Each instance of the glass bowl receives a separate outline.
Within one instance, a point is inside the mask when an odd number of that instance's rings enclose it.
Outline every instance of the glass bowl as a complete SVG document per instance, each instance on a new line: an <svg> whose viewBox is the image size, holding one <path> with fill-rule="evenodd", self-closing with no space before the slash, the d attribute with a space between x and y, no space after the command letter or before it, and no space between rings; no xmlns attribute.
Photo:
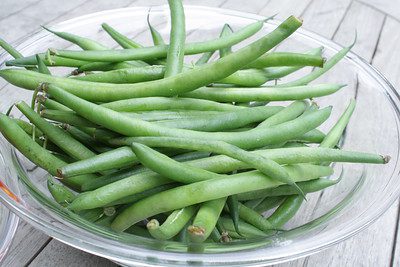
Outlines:
<svg viewBox="0 0 400 267"><path fill-rule="evenodd" d="M308 200L294 218L285 227L291 230L280 233L273 237L227 244L207 244L203 253L188 253L184 245L174 242L161 242L139 237L128 237L101 233L94 230L79 228L73 220L66 218L64 211L56 211L42 204L31 195L23 181L27 178L34 183L46 194L45 173L42 169L35 169L30 162L16 152L4 139L0 137L0 149L4 162L1 166L1 179L18 198L18 202L0 189L1 201L19 216L47 234L67 244L80 249L115 261L123 265L146 266L156 265L161 266L203 265L208 266L262 266L291 260L318 252L351 236L368 226L387 210L399 195L400 187L398 159L399 139L399 96L387 80L373 67L353 53L349 53L347 57L326 75L320 78L318 82L335 82L348 84L339 93L316 100L320 106L333 105L332 117L320 128L326 131L336 120L352 97L357 97L357 106L342 143L343 149L373 152L391 156L392 160L387 165L335 164L336 177L341 176L342 180L339 184L320 193L308 194ZM112 40L101 30L100 23L106 22L144 45L151 45L151 39L147 27L146 18L149 11L151 23L166 37L170 29L169 11L167 6L118 9L93 14L66 21L50 27L55 30L69 32L99 40L112 47L116 47ZM256 15L228 10L193 6L185 6L188 40L205 40L217 37L224 23L229 23L235 30L264 17ZM278 50L302 51L321 46L325 47L324 54L328 59L342 47L316 34L300 29L281 45ZM44 51L46 47L72 48L69 44L44 31L41 31L19 42L17 47L25 56ZM4 112L14 101L22 99L29 101L31 93L2 82L4 87L1 92L1 108ZM250 42L275 28L279 21L270 20L258 34L242 43L238 47ZM305 68L287 79L292 79L311 70ZM1 68L9 57L3 53L0 58ZM65 74L66 69L58 69L54 72ZM196 58L192 56L185 59L189 62Z"/></svg>
<svg viewBox="0 0 400 267"><path fill-rule="evenodd" d="M12 241L18 225L19 219L19 218L2 204L0 204L0 266L7 253ZM0 188L6 188L6 185L2 184L2 182L0 182ZM5 165L4 164L0 155L0 159L1 165Z"/></svg>

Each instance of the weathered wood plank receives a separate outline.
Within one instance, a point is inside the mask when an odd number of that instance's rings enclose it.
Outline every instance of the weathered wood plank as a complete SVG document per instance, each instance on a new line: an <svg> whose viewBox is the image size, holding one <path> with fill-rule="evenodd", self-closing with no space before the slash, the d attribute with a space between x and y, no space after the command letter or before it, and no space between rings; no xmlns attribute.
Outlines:
<svg viewBox="0 0 400 267"><path fill-rule="evenodd" d="M42 251L28 266L35 267L65 266L74 267L86 266L107 267L113 267L118 265L108 260L82 251L72 247L53 239Z"/></svg>
<svg viewBox="0 0 400 267"><path fill-rule="evenodd" d="M241 0L228 0L221 5L221 9L222 8L237 10L242 12L259 13L266 6L268 1L258 0L260 1L248 1L245 3Z"/></svg>
<svg viewBox="0 0 400 267"><path fill-rule="evenodd" d="M396 88L400 88L400 64L399 60L400 56L400 22L388 17L385 22L385 26L382 32L379 44L376 51L373 63L389 80ZM394 243L394 253L392 256L392 266L400 266L400 233L397 229L397 236ZM381 228L376 230L378 231L384 229L386 230L386 228ZM399 224L399 221L396 222Z"/></svg>
<svg viewBox="0 0 400 267"><path fill-rule="evenodd" d="M307 7L312 1L313 0L296 1L295 5L294 2L290 0L270 0L267 4L259 13L266 16L271 16L275 14L277 14L276 18L280 19L284 19L291 15L301 16L303 14Z"/></svg>
<svg viewBox="0 0 400 267"><path fill-rule="evenodd" d="M400 21L400 0L355 0L360 2L371 6L384 13L388 14L392 16L399 21Z"/></svg>
<svg viewBox="0 0 400 267"><path fill-rule="evenodd" d="M2 0L0 4L0 21L5 19L12 15L17 13L25 9L30 8L34 8L34 6L41 0L27 0L23 1L7 0Z"/></svg>
<svg viewBox="0 0 400 267"><path fill-rule="evenodd" d="M25 222L21 220L19 224L18 228L10 249L3 262L2 261L2 266L23 266L33 258L41 248L47 244L50 240L52 239L40 231L37 230Z"/></svg>

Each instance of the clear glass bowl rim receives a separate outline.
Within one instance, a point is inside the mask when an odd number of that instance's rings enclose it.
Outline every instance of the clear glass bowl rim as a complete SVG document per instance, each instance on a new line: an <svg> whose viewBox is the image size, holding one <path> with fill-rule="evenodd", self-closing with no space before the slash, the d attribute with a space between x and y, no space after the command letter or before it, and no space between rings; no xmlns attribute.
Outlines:
<svg viewBox="0 0 400 267"><path fill-rule="evenodd" d="M248 266L264 266L270 264L285 262L313 254L339 243L366 228L381 216L398 198L400 194L400 186L398 186L388 198L382 198L379 208L363 217L336 235L319 234L318 239L314 238L298 241L295 248L288 245L286 251L266 258L262 253L249 253L245 250L234 252L235 258L241 261L232 261L230 253L200 254L165 252L157 251L157 262L164 266L173 266L191 261L216 266L230 266L238 264ZM108 249L107 245L115 247L115 241L99 237L99 239L88 237L81 239L67 234L60 228L56 227L25 208L22 204L17 203L0 189L0 199L2 203L18 216L43 232L64 243L87 252L124 264L135 264L135 266L153 266L151 262L146 262L146 258L153 255L154 250L133 247L129 250L116 252L112 249ZM385 90L396 111L396 116L400 118L400 111L396 103L400 101L400 96L390 82L374 67L362 58L350 51L345 58L376 80ZM147 12L150 6L141 6L115 9L97 12L67 20L52 26L53 29L62 30L70 25L101 16L107 16L121 12ZM184 5L189 9L196 9L200 12L215 12L227 15L262 21L265 17L255 14L226 9L191 5ZM304 38L309 39L333 50L338 51L344 47L317 34L300 28L296 33ZM23 50L31 44L49 35L43 29L15 41L12 45L19 50ZM168 9L167 5L151 6L152 13ZM267 22L275 25L280 24L279 20L273 19ZM7 53L2 53L0 57L0 65L2 64ZM12 232L14 233L19 220L15 220L15 224Z"/></svg>

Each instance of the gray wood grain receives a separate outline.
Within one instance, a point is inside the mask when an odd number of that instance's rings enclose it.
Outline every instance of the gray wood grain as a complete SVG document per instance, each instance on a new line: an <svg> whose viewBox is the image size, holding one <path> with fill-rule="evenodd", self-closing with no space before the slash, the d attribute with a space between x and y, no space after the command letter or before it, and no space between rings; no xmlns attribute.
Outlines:
<svg viewBox="0 0 400 267"><path fill-rule="evenodd" d="M388 14L398 21L400 21L400 7L399 9L400 4L400 0L356 0L359 1L365 4L375 8L375 9L379 10L384 13Z"/></svg>

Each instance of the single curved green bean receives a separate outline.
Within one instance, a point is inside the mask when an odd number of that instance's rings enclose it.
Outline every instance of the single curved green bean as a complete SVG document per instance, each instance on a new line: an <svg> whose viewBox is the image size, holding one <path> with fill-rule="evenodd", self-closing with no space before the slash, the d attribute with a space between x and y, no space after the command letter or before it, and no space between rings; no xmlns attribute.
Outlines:
<svg viewBox="0 0 400 267"><path fill-rule="evenodd" d="M144 47L138 43L135 42L129 38L122 34L112 27L106 23L102 23L101 25L102 27L110 36L114 40L122 47L126 49L129 48L139 48Z"/></svg>
<svg viewBox="0 0 400 267"><path fill-rule="evenodd" d="M273 31L264 37L241 49L216 61L184 72L174 76L159 80L133 84L121 84L117 85L113 84L89 82L72 79L56 77L23 70L12 69L0 70L0 76L14 85L24 88L34 90L39 83L48 82L60 87L81 97L87 99L94 101L107 102L130 98L150 96L171 96L184 93L193 90L224 78L235 72L248 62L257 58L278 44L294 32L297 28L301 26L301 21L294 17L290 17ZM84 51L89 54L92 51Z"/></svg>
<svg viewBox="0 0 400 267"><path fill-rule="evenodd" d="M88 51L85 53L80 53L77 51L57 50L52 52L61 56L69 58L77 58L92 61L98 61L115 62L138 59L150 59L166 57L168 50L168 45L164 45L162 46L147 47L134 49L116 50L111 50L104 52L99 51L95 53ZM253 35L261 29L265 21L257 21L224 38L220 38L208 41L191 43L187 43L185 46L185 53L186 55L218 50L219 48L234 45ZM296 28L300 27L301 22L294 17L289 17L289 28L294 25L290 25L294 23Z"/></svg>
<svg viewBox="0 0 400 267"><path fill-rule="evenodd" d="M92 157L97 155L82 144L66 133L60 128L51 124L42 118L35 112L24 102L21 101L15 105L28 119L42 131L44 135L61 149L67 153L67 154L76 159L84 159Z"/></svg>
<svg viewBox="0 0 400 267"><path fill-rule="evenodd" d="M89 71L109 71L114 70L132 68L139 67L143 67L147 65L145 65L139 61L131 61L127 62L110 63L106 62L87 62L83 64L79 65L75 65L76 69L75 72L80 73L86 72Z"/></svg>
<svg viewBox="0 0 400 267"><path fill-rule="evenodd" d="M302 67L306 66L323 67L325 59L320 55L314 55L298 53L282 52L274 52L270 53L267 53L262 56L245 67L248 68L261 68L283 66L289 66Z"/></svg>
<svg viewBox="0 0 400 267"><path fill-rule="evenodd" d="M170 11L171 23L170 38L170 42L168 48L166 63L165 68L166 68L164 77L170 77L178 74L182 72L183 66L183 62L185 50L185 37L186 39L185 20L184 9L181 0L168 0L169 7Z"/></svg>
<svg viewBox="0 0 400 267"><path fill-rule="evenodd" d="M73 201L75 197L74 193L64 186L60 184L56 184L51 176L49 176L47 180L47 187L49 191L53 197L56 202L63 206L67 206L69 204Z"/></svg>
<svg viewBox="0 0 400 267"><path fill-rule="evenodd" d="M229 104L222 103L206 100L178 97L180 98L156 97L147 97L143 98L137 98L122 100L101 104L101 106L117 111L134 112L142 111L165 110L191 110L214 111L233 111L238 110L245 109L245 107L240 107Z"/></svg>
<svg viewBox="0 0 400 267"><path fill-rule="evenodd" d="M111 173L100 177L95 180L86 182L82 186L82 191L90 191L112 183L146 170L143 168L137 168L133 169L129 168L128 170L123 170ZM205 152L190 152L182 154L173 157L173 159L182 162L195 160L197 159L209 157L211 153Z"/></svg>
<svg viewBox="0 0 400 267"><path fill-rule="evenodd" d="M149 13L147 17L147 22L151 35L153 42L153 43L155 46L160 45L165 45L165 42L163 38L159 32L152 26L150 22L150 18Z"/></svg>
<svg viewBox="0 0 400 267"><path fill-rule="evenodd" d="M257 212L262 213L269 210L274 208L278 206L285 200L286 196L278 196L276 197L267 197L256 207L253 209Z"/></svg>
<svg viewBox="0 0 400 267"><path fill-rule="evenodd" d="M231 35L233 32L233 31L229 24L224 24L224 25L221 32L220 37L221 38ZM231 53L232 53L232 51L231 46L227 46L219 49L219 53L220 57L223 57Z"/></svg>
<svg viewBox="0 0 400 267"><path fill-rule="evenodd" d="M279 112L273 115L262 122L256 127L260 128L264 127L266 128L286 122L294 119L301 115L306 109L308 107L308 103L304 101L295 101L289 105Z"/></svg>
<svg viewBox="0 0 400 267"><path fill-rule="evenodd" d="M162 154L142 144L153 146L158 147L166 147L187 149L192 150L205 151L222 154L226 155L246 163L253 168L254 168L266 175L281 182L291 185L298 189L301 194L302 192L290 178L289 175L279 164L272 160L249 152L224 142L211 140L205 141L194 139L168 138L161 137L139 137L134 141L141 143L141 144L131 144L132 149L139 160L143 165L154 171L174 180L179 179L175 176L166 176L168 172L176 172L188 179L193 175L191 182L202 180L196 176L196 171L202 176L208 176L213 177L212 175L208 174L203 170L177 162ZM176 180L179 182L186 182L182 181Z"/></svg>
<svg viewBox="0 0 400 267"><path fill-rule="evenodd" d="M120 69L108 71L107 72L95 73L83 76L75 76L70 78L74 79L88 81L106 83L114 83L118 84L123 83L133 83L149 81L155 80L163 78L164 74L165 67L161 66L147 66L143 67L137 67Z"/></svg>
<svg viewBox="0 0 400 267"><path fill-rule="evenodd" d="M178 234L184 227L189 221L195 213L197 209L195 206L188 206L190 207L185 207L181 209L173 211L161 225L159 223L157 219L153 219L148 222L146 226L151 236L159 240L167 240L172 238Z"/></svg>
<svg viewBox="0 0 400 267"><path fill-rule="evenodd" d="M278 85L274 87L285 87L296 86L305 85L316 79L328 71L337 64L340 60L344 58L354 45L355 41L354 42L354 43L349 46L344 48L337 53L331 58L325 62L323 67L321 68L316 69L309 74L302 77L302 78L289 82Z"/></svg>
<svg viewBox="0 0 400 267"><path fill-rule="evenodd" d="M274 190L259 190L252 192L241 194L237 197L240 201L247 200L251 200L256 199L262 197L269 197L282 196L298 194L298 192L294 189L289 186L284 185L273 189ZM298 183L298 185L302 190L303 192L308 193L315 192L319 191L336 184L341 180L339 179L334 180L330 179L321 178L311 181L307 181Z"/></svg>
<svg viewBox="0 0 400 267"><path fill-rule="evenodd" d="M116 149L99 154L86 159L85 161L78 161L74 163L69 164L60 168L58 173L60 177L70 177L81 174L86 173L91 173L122 167L126 166L127 164L132 165L139 163L136 157L131 151L130 147L121 147ZM101 168L93 168L93 162L97 162L102 164L98 164ZM109 158L113 158L115 160L110 161Z"/></svg>
<svg viewBox="0 0 400 267"><path fill-rule="evenodd" d="M261 202L262 203L265 198L259 198L255 199L249 200L243 203L244 206L245 204L245 206L250 208L254 210L254 208L258 206Z"/></svg>
<svg viewBox="0 0 400 267"><path fill-rule="evenodd" d="M327 134L325 139L321 142L320 147L329 147L329 148L333 147L337 145L348 123L355 108L355 104L356 104L354 99L351 99L349 104L345 111L334 126Z"/></svg>
<svg viewBox="0 0 400 267"><path fill-rule="evenodd" d="M141 220L160 213L173 210L203 202L245 192L252 191L256 189L271 188L280 185L281 183L273 180L257 171L225 176L218 175L216 179L207 180L185 185L162 192L144 199L133 204L116 217L112 224L112 228L117 231L122 231ZM290 165L284 167L294 181L298 182L332 174L332 169L326 166L306 165ZM78 206L74 204L78 198L68 207L71 209L76 210ZM169 177L176 176L172 174L168 174Z"/></svg>
<svg viewBox="0 0 400 267"><path fill-rule="evenodd" d="M282 87L242 88L204 87L182 95L186 97L204 99L220 102L239 102L262 101L276 101L299 100L329 95L334 93L341 89L345 85L331 84L320 84L316 85L310 85L287 87Z"/></svg>
<svg viewBox="0 0 400 267"><path fill-rule="evenodd" d="M270 223L277 228L281 228L286 222L294 216L299 209L304 200L301 196L297 195L293 195L287 197L274 212L272 215L267 218L268 222Z"/></svg>
<svg viewBox="0 0 400 267"><path fill-rule="evenodd" d="M331 107L324 108L302 117L271 127L268 132L263 129L257 129L241 132L203 132L181 129L175 129L164 127L138 119L129 117L79 98L69 93L62 89L49 85L47 91L58 101L72 109L80 115L93 122L119 133L129 136L150 136L164 136L216 140L224 141L243 148L254 148L289 140L308 132L317 127L329 117L331 111Z"/></svg>
<svg viewBox="0 0 400 267"><path fill-rule="evenodd" d="M86 50L105 50L110 49L106 46L105 46L98 42L91 39L75 35L70 33L64 32L60 32L52 30L44 26L41 27L61 38L77 45L83 49Z"/></svg>
<svg viewBox="0 0 400 267"><path fill-rule="evenodd" d="M211 234L214 229L216 225L226 201L226 197L221 198L213 200L202 203L194 219L192 224L187 229L189 236L190 241L196 243L204 242Z"/></svg>
<svg viewBox="0 0 400 267"><path fill-rule="evenodd" d="M23 131L14 121L4 114L0 113L0 130L4 137L17 149L26 157L35 164L40 167L46 170L53 175L57 175L57 169L62 166L66 165L65 161L60 160L45 149L32 140L32 138ZM88 181L97 177L94 175L84 175L80 176L77 176L66 180L62 180L63 183L75 189L80 189L80 187L84 181Z"/></svg>
<svg viewBox="0 0 400 267"><path fill-rule="evenodd" d="M186 119L205 118L216 115L225 114L225 112L213 111L209 111L187 110L162 110L160 111L156 110L154 111L132 112L120 112L127 116L140 119L146 121L157 123L157 121L172 120Z"/></svg>

